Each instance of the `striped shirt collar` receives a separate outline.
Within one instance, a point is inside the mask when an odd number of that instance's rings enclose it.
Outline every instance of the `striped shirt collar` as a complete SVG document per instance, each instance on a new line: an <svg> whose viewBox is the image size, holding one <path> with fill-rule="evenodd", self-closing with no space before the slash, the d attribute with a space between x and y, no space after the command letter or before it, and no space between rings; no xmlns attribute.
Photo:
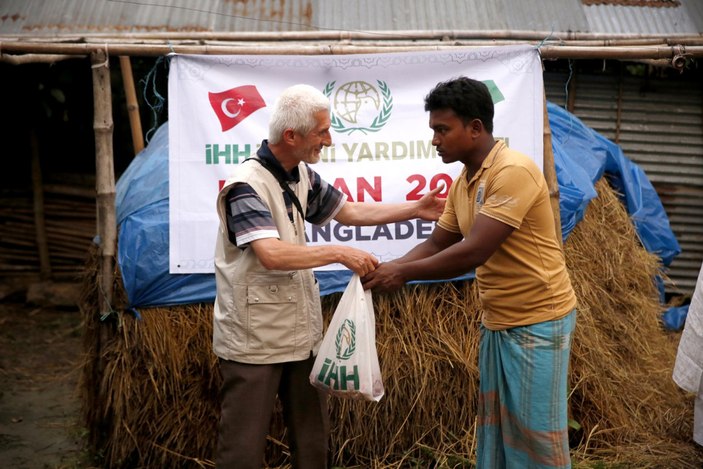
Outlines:
<svg viewBox="0 0 703 469"><path fill-rule="evenodd" d="M262 142L260 147L257 152L257 157L260 159L265 160L269 163L272 170L275 171L275 176L279 179L291 183L298 183L300 180L299 167L297 166L293 168L291 172L286 172L268 146L268 140L264 139Z"/></svg>

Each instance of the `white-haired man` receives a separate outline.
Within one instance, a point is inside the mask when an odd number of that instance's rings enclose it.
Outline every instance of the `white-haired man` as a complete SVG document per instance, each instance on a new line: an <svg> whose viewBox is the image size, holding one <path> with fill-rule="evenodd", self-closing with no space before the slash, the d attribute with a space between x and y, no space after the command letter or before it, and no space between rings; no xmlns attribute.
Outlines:
<svg viewBox="0 0 703 469"><path fill-rule="evenodd" d="M283 91L274 106L269 125L269 139L263 141L256 155L239 165L218 195L217 208L221 222L215 255L217 298L215 303L213 345L223 377L222 402L216 462L218 468L261 468L263 461L266 439L277 394L280 399L288 432L293 468L327 468L329 428L326 397L311 385L308 378L322 338L322 320L318 287L311 268L339 262L362 277L372 271L379 263L374 256L362 250L342 245L306 246L304 221L321 226L333 219L345 225L374 225L418 218L438 220L445 202L436 197L438 189L428 193L418 202L382 204L347 201L342 193L323 180L309 165L319 161L322 148L331 145L329 101L319 90L307 85L295 85Z"/></svg>

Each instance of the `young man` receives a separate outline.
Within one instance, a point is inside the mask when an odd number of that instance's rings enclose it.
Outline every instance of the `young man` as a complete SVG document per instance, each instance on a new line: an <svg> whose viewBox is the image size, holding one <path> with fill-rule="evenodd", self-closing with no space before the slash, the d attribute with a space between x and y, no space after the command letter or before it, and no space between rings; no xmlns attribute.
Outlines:
<svg viewBox="0 0 703 469"><path fill-rule="evenodd" d="M576 298L566 269L564 254L556 234L546 181L538 167L529 157L512 150L492 136L494 108L489 91L483 83L463 77L438 84L425 99L425 110L430 112L429 125L433 132L432 142L444 163L462 162L465 168L451 187L445 210L431 236L398 260L382 264L362 279L365 288L386 291L397 289L410 280L448 279L475 270L483 312L479 355L480 383L477 464L479 468L492 469L519 467L542 468L570 468L567 426L567 376L571 334L574 328Z"/></svg>
<svg viewBox="0 0 703 469"><path fill-rule="evenodd" d="M213 349L218 358L223 379L221 415L216 460L217 468L258 469L262 467L267 435L277 394L281 401L290 444L292 466L301 469L327 468L329 427L326 396L311 385L308 378L322 339L322 320L318 286L311 268L339 262L361 276L373 271L379 261L372 255L347 245L306 246L304 222L323 225L334 219L345 225L372 225L418 218L438 220L445 203L436 197L438 190L430 192L417 202L385 204L347 202L342 193L324 181L308 165L319 161L322 148L331 145L329 102L323 93L307 85L297 85L285 90L275 104L269 125L269 139L263 141L256 155L238 166L219 194L217 202L220 224L215 256L217 295L214 314Z"/></svg>

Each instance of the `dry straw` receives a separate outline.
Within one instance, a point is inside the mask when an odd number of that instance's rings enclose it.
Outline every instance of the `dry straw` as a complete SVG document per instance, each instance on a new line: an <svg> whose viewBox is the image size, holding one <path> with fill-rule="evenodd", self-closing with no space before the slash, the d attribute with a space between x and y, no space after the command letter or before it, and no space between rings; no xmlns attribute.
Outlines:
<svg viewBox="0 0 703 469"><path fill-rule="evenodd" d="M571 431L572 458L577 466L597 461L612 466L647 468L700 468L703 456L691 440L692 399L677 388L670 379L678 339L662 331L659 319L661 308L654 278L659 272L659 260L641 247L628 215L609 185L603 179L597 186L599 197L590 204L585 217L565 244L568 268L580 301L572 352L570 379L570 416L582 428ZM475 284L469 282L409 285L399 293L375 296L378 350L387 393L379 404L331 398L334 462L339 466L380 468L431 467L470 467L475 460L475 427L478 383L477 352L480 311ZM211 467L216 434L219 378L216 361L211 351L212 304L143 309L139 321L130 314L116 314L101 322L98 312L97 271L93 264L86 269L84 310L86 359L81 388L86 423L91 433L91 449L103 457L107 467ZM266 456L270 466L288 466L285 434L279 413L275 415ZM338 293L322 299L328 320L340 297Z"/></svg>

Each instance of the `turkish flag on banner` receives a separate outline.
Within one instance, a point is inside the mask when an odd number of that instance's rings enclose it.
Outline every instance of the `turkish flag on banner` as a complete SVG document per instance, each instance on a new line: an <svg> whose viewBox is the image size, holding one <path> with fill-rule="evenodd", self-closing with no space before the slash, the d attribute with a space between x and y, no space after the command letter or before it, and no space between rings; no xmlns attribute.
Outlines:
<svg viewBox="0 0 703 469"><path fill-rule="evenodd" d="M257 110L266 106L266 104L254 85L245 85L221 92L217 93L208 92L211 105L221 124L223 132L229 130L238 124L248 116Z"/></svg>

